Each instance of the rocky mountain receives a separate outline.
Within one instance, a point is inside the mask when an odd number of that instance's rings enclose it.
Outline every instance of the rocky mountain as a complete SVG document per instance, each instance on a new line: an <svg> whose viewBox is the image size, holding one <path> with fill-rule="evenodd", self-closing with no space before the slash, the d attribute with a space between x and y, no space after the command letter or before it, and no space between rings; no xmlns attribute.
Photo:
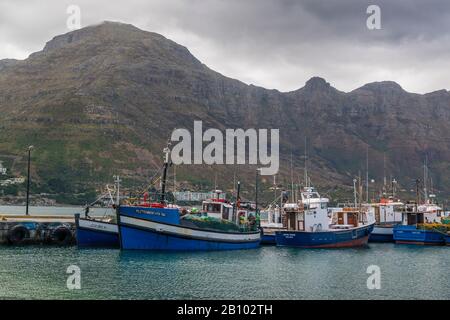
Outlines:
<svg viewBox="0 0 450 320"><path fill-rule="evenodd" d="M90 185L99 186L119 172L127 185L137 185L149 180L161 166L161 150L175 128L192 128L194 120L203 120L203 128L280 128L281 173L278 182L290 183L290 161L292 153L295 181L302 181L306 137L308 163L314 184L335 192L342 185L350 186L358 174L365 175L366 153L368 148L370 178L376 181L372 188L377 189L384 175L395 177L402 189L411 190L414 179L421 176L423 160L427 156L434 188L444 197L450 190L450 92L443 90L422 95L406 92L397 84L389 81L370 83L348 93L337 90L322 78L312 78L300 89L286 93L245 84L217 73L200 62L184 47L158 34L141 30L131 25L111 22L106 22L55 37L47 43L42 51L34 53L24 60L0 60L0 159L17 174L25 172L25 148L33 144L33 175L42 191L78 192ZM250 166L193 166L177 167L177 187L212 188L216 179L225 189L231 186L234 172L249 185L253 184L255 168ZM272 178L263 178L266 189L272 182Z"/></svg>

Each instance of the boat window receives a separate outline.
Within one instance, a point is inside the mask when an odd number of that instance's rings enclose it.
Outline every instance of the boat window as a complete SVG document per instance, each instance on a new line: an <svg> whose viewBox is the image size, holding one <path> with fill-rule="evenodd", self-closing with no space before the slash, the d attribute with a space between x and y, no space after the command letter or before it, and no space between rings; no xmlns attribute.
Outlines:
<svg viewBox="0 0 450 320"><path fill-rule="evenodd" d="M327 203L326 202L322 202L321 205L321 209L327 209Z"/></svg>
<svg viewBox="0 0 450 320"><path fill-rule="evenodd" d="M205 211L212 213L219 213L221 208L221 205L219 204L215 204L211 203L206 205L206 209Z"/></svg>

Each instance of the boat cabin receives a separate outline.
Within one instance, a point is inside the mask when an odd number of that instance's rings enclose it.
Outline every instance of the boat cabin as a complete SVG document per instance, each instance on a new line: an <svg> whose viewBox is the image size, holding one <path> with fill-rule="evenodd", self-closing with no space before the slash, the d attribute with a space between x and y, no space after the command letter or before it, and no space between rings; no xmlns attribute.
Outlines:
<svg viewBox="0 0 450 320"><path fill-rule="evenodd" d="M402 214L404 206L404 203L387 198L383 198L377 203L372 203L364 204L363 207L367 212L368 217L369 221L375 221L376 224L391 224L400 223L402 220Z"/></svg>
<svg viewBox="0 0 450 320"><path fill-rule="evenodd" d="M404 206L403 212L402 223L404 225L411 225L429 223L440 223L442 220L443 212L442 208L432 203L428 203L417 206L417 205L413 203L409 203Z"/></svg>
<svg viewBox="0 0 450 320"><path fill-rule="evenodd" d="M296 203L286 203L283 207L282 221L284 226L287 230L312 232L319 231L328 230L331 221L328 212L328 198L322 198L316 190L312 187L306 187L301 194L301 200Z"/></svg>
<svg viewBox="0 0 450 320"><path fill-rule="evenodd" d="M362 218L361 213L357 208L351 207L346 207L342 208L339 208L333 211L332 218L332 229L346 229L351 228L358 227L360 222Z"/></svg>
<svg viewBox="0 0 450 320"><path fill-rule="evenodd" d="M220 219L231 221L233 221L233 206L230 204L225 201L227 200L221 199L209 199L202 202L202 211L208 216Z"/></svg>

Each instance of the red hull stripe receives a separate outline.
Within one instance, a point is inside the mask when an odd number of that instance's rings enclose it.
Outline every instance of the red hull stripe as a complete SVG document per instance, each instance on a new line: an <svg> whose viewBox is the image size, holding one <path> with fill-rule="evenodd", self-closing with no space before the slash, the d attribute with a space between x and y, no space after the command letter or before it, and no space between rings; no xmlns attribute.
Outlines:
<svg viewBox="0 0 450 320"><path fill-rule="evenodd" d="M429 242L411 241L406 241L398 240L397 239L396 244L407 244L424 245L428 245L433 246L431 245L439 246L443 244L441 243L434 242Z"/></svg>

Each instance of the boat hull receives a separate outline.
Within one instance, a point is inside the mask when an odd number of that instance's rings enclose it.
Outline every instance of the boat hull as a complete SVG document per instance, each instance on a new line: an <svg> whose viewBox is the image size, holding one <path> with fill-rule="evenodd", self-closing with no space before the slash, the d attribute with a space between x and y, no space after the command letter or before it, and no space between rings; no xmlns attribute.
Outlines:
<svg viewBox="0 0 450 320"><path fill-rule="evenodd" d="M445 236L445 242L447 246L450 246L450 235L446 235L448 236Z"/></svg>
<svg viewBox="0 0 450 320"><path fill-rule="evenodd" d="M119 225L121 248L127 250L150 250L173 251L202 251L225 250L252 249L258 247L261 239L259 231L244 233L235 233L198 229L181 225L169 224L158 221L152 221L150 215L133 214L132 216L120 214Z"/></svg>
<svg viewBox="0 0 450 320"><path fill-rule="evenodd" d="M283 228L262 227L261 238L261 244L264 245L276 245L276 236L275 232L278 231L285 231L285 229Z"/></svg>
<svg viewBox="0 0 450 320"><path fill-rule="evenodd" d="M292 231L276 231L276 242L277 246L285 246L305 248L335 248L358 247L367 245L369 236L373 229L373 224L369 225L347 230L337 230L318 232Z"/></svg>
<svg viewBox="0 0 450 320"><path fill-rule="evenodd" d="M77 246L81 248L119 248L120 245L118 228L117 224L82 218L76 218L76 232Z"/></svg>
<svg viewBox="0 0 450 320"><path fill-rule="evenodd" d="M276 238L275 234L262 234L261 239L261 244L266 245L276 245Z"/></svg>
<svg viewBox="0 0 450 320"><path fill-rule="evenodd" d="M396 243L401 244L409 244L432 245L443 245L445 242L445 235L441 233L431 230L425 230L417 229L416 226L411 226L399 225L394 227L394 239Z"/></svg>
<svg viewBox="0 0 450 320"><path fill-rule="evenodd" d="M394 242L393 233L394 226L385 226L375 225L373 230L369 236L369 242Z"/></svg>

